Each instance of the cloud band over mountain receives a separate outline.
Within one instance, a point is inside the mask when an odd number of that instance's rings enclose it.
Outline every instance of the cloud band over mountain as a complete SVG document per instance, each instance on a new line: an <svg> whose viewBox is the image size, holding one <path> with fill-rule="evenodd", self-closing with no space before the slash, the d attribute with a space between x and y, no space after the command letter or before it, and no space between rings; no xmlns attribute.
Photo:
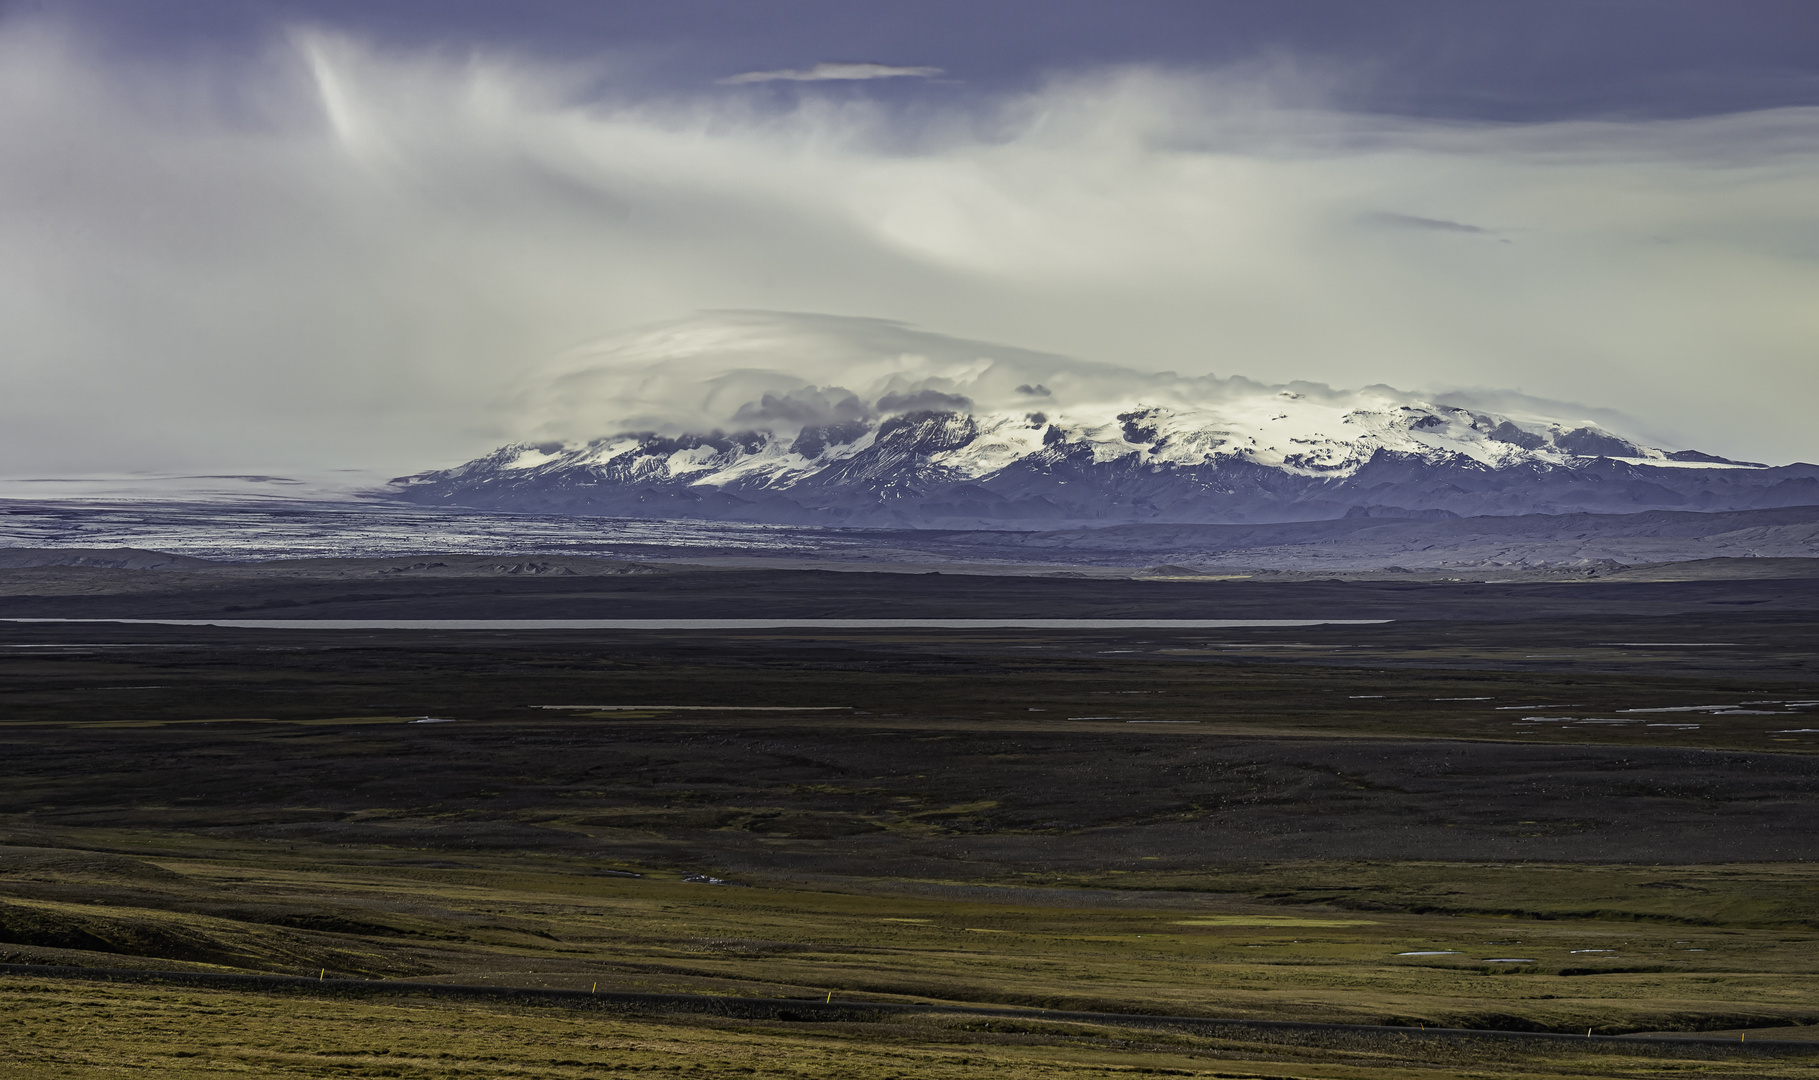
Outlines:
<svg viewBox="0 0 1819 1080"><path fill-rule="evenodd" d="M1282 393L1344 407L1354 401L1422 403L1422 395L1375 384L1360 391L1301 381L1267 385L1248 378L1147 371L933 333L888 320L766 311L721 311L674 320L576 348L531 378L517 400L514 439L575 444L630 431L674 436L751 430L791 435L804 428L920 411L974 413L1114 414L1127 409L1163 407L1193 411L1241 408ZM1599 426L1624 433L1636 430L1636 421L1616 411L1481 391L1448 394L1445 403L1517 417Z"/></svg>

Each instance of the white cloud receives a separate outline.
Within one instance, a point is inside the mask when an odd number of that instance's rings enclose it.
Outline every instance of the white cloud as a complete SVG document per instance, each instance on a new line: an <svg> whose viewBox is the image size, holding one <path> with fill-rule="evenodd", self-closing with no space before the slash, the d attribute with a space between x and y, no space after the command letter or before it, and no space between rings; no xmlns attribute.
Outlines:
<svg viewBox="0 0 1819 1080"><path fill-rule="evenodd" d="M942 68L921 66L893 66L875 63L836 63L822 62L807 70L779 70L750 72L732 76L719 80L722 84L733 85L780 81L818 82L823 81L856 81L912 77L917 78L929 78L945 74Z"/></svg>
<svg viewBox="0 0 1819 1080"><path fill-rule="evenodd" d="M244 472L348 465L402 472L448 463L520 434L531 374L578 343L710 309L766 309L894 319L934 331L1139 370L1441 390L1491 386L1620 409L1647 421L1637 436L1757 460L1819 459L1809 403L1819 398L1818 108L1675 121L1479 125L1364 116L1298 105L1265 78L1138 69L1078 74L1030 95L906 111L807 96L787 107L724 89L695 100L574 100L572 73L521 61L381 53L344 40L304 36L263 63L233 70L133 66L89 55L69 39L15 23L0 30L0 440L6 471L142 467ZM828 386L792 336L750 364ZM1035 361L1018 383L1056 386Z"/></svg>

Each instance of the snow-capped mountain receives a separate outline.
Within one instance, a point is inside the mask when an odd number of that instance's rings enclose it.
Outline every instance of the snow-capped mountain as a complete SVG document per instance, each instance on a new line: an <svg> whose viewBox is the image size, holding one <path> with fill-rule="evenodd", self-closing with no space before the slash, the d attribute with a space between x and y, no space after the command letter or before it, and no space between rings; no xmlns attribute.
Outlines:
<svg viewBox="0 0 1819 1080"><path fill-rule="evenodd" d="M763 312L721 312L660 326L577 352L561 361L524 397L532 406L524 427L540 434L463 465L394 480L390 492L410 503L605 516L881 526L1032 528L1064 523L1294 521L1359 515L1403 517L1662 509L1731 510L1819 503L1819 468L1803 465L1776 468L1639 444L1590 419L1550 417L1534 401L1489 396L1430 399L1381 386L1345 391L1307 382L1272 386L1246 379L1145 372L920 332L885 321Z"/></svg>
<svg viewBox="0 0 1819 1080"><path fill-rule="evenodd" d="M1616 512L1666 508L1724 510L1819 503L1819 467L1774 468L1638 445L1595 427L1527 422L1442 404L1408 404L1365 393L1336 401L1283 390L1222 407L1197 410L1150 406L1100 416L1086 411L975 412L917 409L775 432L692 435L621 434L569 446L514 444L462 466L394 480L395 494L414 503L604 516L941 527L1030 526L1063 522L1235 522L1305 520L1357 515L1410 517L1581 511Z"/></svg>

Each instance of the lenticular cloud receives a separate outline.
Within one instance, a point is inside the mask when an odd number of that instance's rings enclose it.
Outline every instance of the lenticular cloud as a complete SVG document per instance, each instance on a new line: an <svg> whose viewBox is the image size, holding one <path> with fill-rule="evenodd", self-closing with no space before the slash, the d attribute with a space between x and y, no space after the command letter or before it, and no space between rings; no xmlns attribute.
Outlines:
<svg viewBox="0 0 1819 1080"><path fill-rule="evenodd" d="M1268 385L1244 377L1152 372L933 333L888 320L767 311L716 311L658 324L576 348L533 377L518 401L517 439L571 445L633 431L672 436L755 430L789 436L803 429L921 411L991 414L1036 413L1112 415L1128 409L1170 408L1191 411L1228 408L1256 411L1258 401L1285 397L1347 407L1367 398L1378 409L1388 404L1424 405L1422 396L1379 384L1355 391L1304 381ZM1446 401L1462 408L1482 407L1510 417L1634 430L1634 422L1616 412L1539 399L1511 400L1507 395L1454 393Z"/></svg>
<svg viewBox="0 0 1819 1080"><path fill-rule="evenodd" d="M1005 408L1036 399L1028 384L1045 379L1086 403L1110 394L1129 394L1133 377L1159 390L1172 381L1170 376L1140 376L1126 369L1012 347L946 337L889 320L761 311L725 311L675 320L575 349L537 377L523 400L525 432L540 438L571 442L634 429L680 434L739 428L785 432L805 426L864 418L882 410Z"/></svg>

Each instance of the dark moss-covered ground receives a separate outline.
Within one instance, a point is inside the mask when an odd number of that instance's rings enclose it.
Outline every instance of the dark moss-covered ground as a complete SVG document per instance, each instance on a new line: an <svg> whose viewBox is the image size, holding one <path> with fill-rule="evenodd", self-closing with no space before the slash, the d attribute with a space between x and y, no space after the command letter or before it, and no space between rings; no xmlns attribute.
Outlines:
<svg viewBox="0 0 1819 1080"><path fill-rule="evenodd" d="M1808 587L1800 580L1591 595L1640 585L1544 584L1468 592L1295 593L1320 583L1261 584L1221 604L1277 617L1396 618L1383 626L1219 630L748 632L259 630L96 623L0 623L0 962L167 967L510 985L963 1003L1563 1031L1756 1031L1812 1025L1819 954L1819 686ZM889 1032L775 1030L674 1019L591 1021L471 1005L322 1002L298 1028L256 994L4 979L10 1023L33 1025L11 1067L82 1076L135 1063L180 1076L213 1072L584 1075L609 1067L745 1069L782 1075L1070 1075L1135 1067L1250 1075L1781 1075L1787 1061L1386 1050L1164 1043L1128 1032L1011 1031L934 1019ZM379 602L388 618L448 616L455 602L389 593L310 607L290 578L223 597L170 579L86 577L58 567L0 582L9 615L55 603L88 616L174 617L282 600L341 619ZM860 578L729 576L677 580L667 600L562 608L569 618L673 614L682 593L730 605L784 595L795 614L847 614ZM1039 583L1057 614L1216 618L1199 601L1063 579ZM456 578L461 609L554 615L539 578ZM173 1057L184 1013L209 1017L208 1063ZM989 616L1024 586L983 580L968 610ZM911 577L866 586L911 609L929 598ZM564 1056L482 1052L513 1042L593 1046Z"/></svg>

